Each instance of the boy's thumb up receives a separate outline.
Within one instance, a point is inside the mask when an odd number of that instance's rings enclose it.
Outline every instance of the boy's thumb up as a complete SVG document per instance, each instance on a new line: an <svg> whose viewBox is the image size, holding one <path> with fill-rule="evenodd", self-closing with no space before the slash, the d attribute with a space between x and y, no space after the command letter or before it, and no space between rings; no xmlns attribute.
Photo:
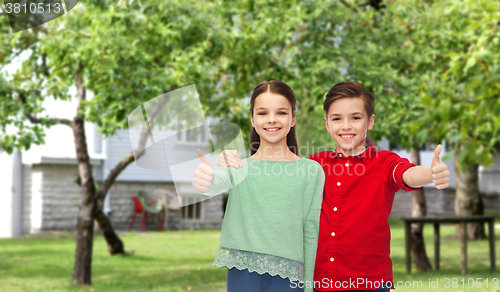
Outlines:
<svg viewBox="0 0 500 292"><path fill-rule="evenodd" d="M442 145L440 144L436 147L435 151L432 161L431 165L432 165L431 167L439 163L440 163L439 155L440 155L442 149Z"/></svg>
<svg viewBox="0 0 500 292"><path fill-rule="evenodd" d="M439 157L440 154L442 149L442 145L438 145L435 150L434 156L432 160L431 167L432 181L437 189L442 189L448 187L449 183L449 172L446 164L440 162Z"/></svg>

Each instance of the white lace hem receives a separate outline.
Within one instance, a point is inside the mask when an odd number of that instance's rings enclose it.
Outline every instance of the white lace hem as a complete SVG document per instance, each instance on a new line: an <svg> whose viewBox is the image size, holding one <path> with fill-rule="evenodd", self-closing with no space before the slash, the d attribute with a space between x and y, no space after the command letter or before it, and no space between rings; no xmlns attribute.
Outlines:
<svg viewBox="0 0 500 292"><path fill-rule="evenodd" d="M259 274L269 273L272 277L278 275L285 280L286 278L303 281L303 263L277 256L246 251L234 249L224 248L220 247L216 255L213 265L220 268L227 267L228 269L233 268L240 270L248 269L251 272L256 272Z"/></svg>

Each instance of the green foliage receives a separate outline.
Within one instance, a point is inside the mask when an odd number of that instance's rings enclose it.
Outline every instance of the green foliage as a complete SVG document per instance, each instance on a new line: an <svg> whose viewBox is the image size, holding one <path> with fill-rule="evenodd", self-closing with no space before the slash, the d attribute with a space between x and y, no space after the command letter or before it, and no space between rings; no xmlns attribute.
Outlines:
<svg viewBox="0 0 500 292"><path fill-rule="evenodd" d="M127 115L140 104L165 92L194 83L205 105L216 92L216 86L226 68L223 56L227 54L229 45L233 43L233 31L225 26L227 19L219 18L217 10L220 3L192 1L139 2L135 1L114 3L104 6L94 6L91 1L83 1L70 13L46 24L43 28L36 28L13 34L8 32L8 22L2 23L0 30L5 33L0 38L0 69L10 64L19 51L27 55L20 69L10 76L0 75L0 123L2 135L1 146L6 149L17 147L27 149L31 143L43 144L43 127L49 127L54 124L46 113L41 103L47 98L51 97L57 100L68 100L75 97L74 90L77 72L82 77L83 85L93 96L82 102L79 113L84 115L87 121L97 123L106 136L112 135L115 131L126 127ZM43 124L34 126L27 121L26 114L42 118ZM19 132L13 136L6 135L7 128L14 128ZM26 96L26 102L22 103L21 95Z"/></svg>
<svg viewBox="0 0 500 292"><path fill-rule="evenodd" d="M499 150L497 144L500 127L498 111L500 75L500 50L498 34L498 21L500 14L500 3L496 1L460 1L454 0L426 2L414 0L388 2L385 9L379 12L369 9L361 9L352 15L352 21L346 26L347 36L342 40L346 45L346 57L350 66L350 73L365 84L377 96L375 106L376 122L372 135L379 139L384 137L409 149L415 145L426 143L439 143L444 140L453 145L456 150L462 145L467 149L459 156L463 167L472 164L492 165L492 153Z"/></svg>
<svg viewBox="0 0 500 292"><path fill-rule="evenodd" d="M45 31L37 28L10 35L5 22L0 28L0 67L9 64L15 55L24 50L30 54L21 69L11 76L0 75L0 126L3 134L9 125L21 130L17 136L1 135L2 147L9 149L43 143L43 129L52 125L40 103L48 96L65 101L73 96L69 90L75 83L76 71L81 70L85 88L94 95L82 104L81 111L88 121L97 123L105 135L111 135L118 129L125 127L127 114L141 103L167 91L191 84L196 84L206 115L239 124L248 144L250 131L249 94L260 81L274 78L287 82L294 90L298 100L297 135L300 146L306 146L307 151L298 154L305 156L334 145L324 126L322 106L325 94L332 85L345 80L357 80L375 94L375 125L370 134L376 139L386 138L408 149L416 145L446 141L456 148L465 145L464 163L492 164L491 153L499 150L500 110L500 54L498 31L500 3L496 1L453 0L435 1L387 1L381 10L375 10L369 5L359 6L359 1L254 1L163 1L130 1L105 4L94 1L84 1L67 15L45 25ZM36 128L25 120L25 113L44 118L43 123ZM26 95L27 104L19 102L19 93Z"/></svg>

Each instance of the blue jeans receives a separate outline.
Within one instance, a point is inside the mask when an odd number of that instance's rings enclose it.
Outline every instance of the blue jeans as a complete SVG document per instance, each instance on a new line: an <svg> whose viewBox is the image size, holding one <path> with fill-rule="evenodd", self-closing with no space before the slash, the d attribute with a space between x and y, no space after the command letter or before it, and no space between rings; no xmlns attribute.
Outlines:
<svg viewBox="0 0 500 292"><path fill-rule="evenodd" d="M373 291L380 292L390 292L391 288L390 288L392 284L390 282L386 282L385 284L374 290L343 290L340 292L375 292ZM322 291L321 291L314 289L314 292L324 292Z"/></svg>
<svg viewBox="0 0 500 292"><path fill-rule="evenodd" d="M303 288L298 288L298 282L291 282L290 279L282 279L279 275L273 276L267 273L261 275L255 272L249 272L248 269L243 270L239 270L236 268L227 269L227 275L226 292L257 292L261 291L272 292L302 292Z"/></svg>

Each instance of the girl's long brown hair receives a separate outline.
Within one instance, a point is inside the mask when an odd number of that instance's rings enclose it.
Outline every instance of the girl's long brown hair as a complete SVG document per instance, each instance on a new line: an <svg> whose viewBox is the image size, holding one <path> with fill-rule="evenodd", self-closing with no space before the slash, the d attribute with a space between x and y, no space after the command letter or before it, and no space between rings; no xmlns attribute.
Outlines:
<svg viewBox="0 0 500 292"><path fill-rule="evenodd" d="M252 93L250 104L250 112L253 119L254 108L255 100L259 95L268 91L272 93L281 95L285 97L290 103L292 108L292 118L296 115L297 109L297 104L295 95L292 89L285 83L281 81L274 79L269 80L271 81L263 81L256 86ZM295 154L297 155L298 149L296 137L295 127L296 126L292 127L287 135L286 140L288 148ZM251 155L253 155L258 149L260 145L260 137L256 131L254 127L252 127L250 137L250 141Z"/></svg>

